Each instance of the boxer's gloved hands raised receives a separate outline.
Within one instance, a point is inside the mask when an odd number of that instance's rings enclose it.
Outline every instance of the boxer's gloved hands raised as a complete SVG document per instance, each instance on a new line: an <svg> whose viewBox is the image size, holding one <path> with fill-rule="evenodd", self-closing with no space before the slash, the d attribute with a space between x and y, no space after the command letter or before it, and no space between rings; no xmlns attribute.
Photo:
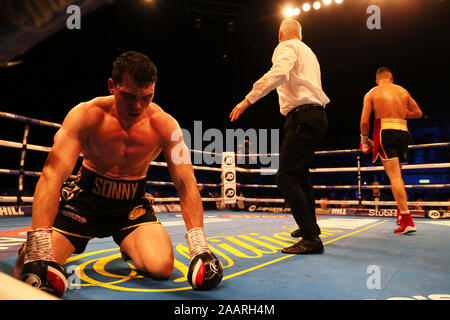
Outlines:
<svg viewBox="0 0 450 320"><path fill-rule="evenodd" d="M27 239L25 247L24 264L20 277L21 280L37 288L59 297L61 297L68 287L66 274L64 268L56 262L53 256L52 237L52 229L35 229L27 232Z"/></svg>
<svg viewBox="0 0 450 320"><path fill-rule="evenodd" d="M204 233L203 228L198 227L192 229L187 232L186 237L190 253L190 260L189 269L187 277L189 282L194 289L200 291L213 289L219 284L223 277L223 268L219 260L211 251L209 247Z"/></svg>
<svg viewBox="0 0 450 320"><path fill-rule="evenodd" d="M373 141L367 136L365 136L361 134L360 136L361 136L360 148L362 152L366 154L372 152L373 148Z"/></svg>

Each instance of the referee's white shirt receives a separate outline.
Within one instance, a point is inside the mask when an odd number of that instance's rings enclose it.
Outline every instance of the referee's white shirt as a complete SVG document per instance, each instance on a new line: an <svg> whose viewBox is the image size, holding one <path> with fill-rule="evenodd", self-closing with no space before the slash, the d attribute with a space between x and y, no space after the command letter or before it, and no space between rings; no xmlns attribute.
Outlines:
<svg viewBox="0 0 450 320"><path fill-rule="evenodd" d="M325 107L330 101L326 94L322 91L320 66L314 53L308 46L298 39L292 39L280 42L274 51L272 58L272 66L268 72L255 82L251 91L246 97L252 104L276 88L279 98L280 110L281 114L285 115L295 107L306 104L317 104Z"/></svg>

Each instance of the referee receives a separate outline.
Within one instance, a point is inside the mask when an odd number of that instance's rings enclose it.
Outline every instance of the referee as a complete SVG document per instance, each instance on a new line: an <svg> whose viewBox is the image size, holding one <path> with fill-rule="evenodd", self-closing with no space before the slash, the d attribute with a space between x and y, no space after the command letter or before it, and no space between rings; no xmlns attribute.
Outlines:
<svg viewBox="0 0 450 320"><path fill-rule="evenodd" d="M303 239L292 246L283 249L282 253L295 254L323 253L324 249L319 236L321 232L316 220L314 191L310 177L309 170L315 150L326 132L327 122L325 107L330 101L322 89L320 66L314 53L302 40L302 29L300 23L293 19L287 19L281 23L279 31L279 45L275 48L272 58L272 67L260 79L255 82L251 91L232 111L229 120L234 121L251 105L276 88L279 97L280 111L286 118L284 125L284 138L280 152L280 163L276 177L277 185L291 208L293 216L299 227L297 234Z"/></svg>

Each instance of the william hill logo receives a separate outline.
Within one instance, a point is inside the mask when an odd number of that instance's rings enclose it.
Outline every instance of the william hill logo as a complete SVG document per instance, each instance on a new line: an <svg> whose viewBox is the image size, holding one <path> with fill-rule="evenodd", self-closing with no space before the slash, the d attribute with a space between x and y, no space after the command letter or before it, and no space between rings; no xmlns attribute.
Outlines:
<svg viewBox="0 0 450 320"><path fill-rule="evenodd" d="M129 200L134 199L134 197L138 188L139 182L125 182L113 181L105 179L99 177L95 177L94 186L92 190L92 193L99 196L110 199L121 200Z"/></svg>
<svg viewBox="0 0 450 320"><path fill-rule="evenodd" d="M66 268L72 269L77 264L77 284L78 288L93 286L99 286L114 290L140 292L167 292L188 290L192 289L186 278L189 265L189 250L186 243L173 243L174 251L174 272L168 281L156 281L141 275L130 261L126 262L122 259L118 248L102 250L70 257L66 262ZM281 249L298 241L290 237L291 227L284 227L285 231L280 232L270 235L264 235L257 233L252 233L229 236L217 236L208 238L210 248L219 259L224 269L223 281L250 272L293 256L291 255L280 254ZM342 235L342 230L322 229L322 238L338 234ZM68 279L73 280L73 276Z"/></svg>
<svg viewBox="0 0 450 320"><path fill-rule="evenodd" d="M17 208L13 206L0 206L0 216L23 216L24 214L21 207Z"/></svg>

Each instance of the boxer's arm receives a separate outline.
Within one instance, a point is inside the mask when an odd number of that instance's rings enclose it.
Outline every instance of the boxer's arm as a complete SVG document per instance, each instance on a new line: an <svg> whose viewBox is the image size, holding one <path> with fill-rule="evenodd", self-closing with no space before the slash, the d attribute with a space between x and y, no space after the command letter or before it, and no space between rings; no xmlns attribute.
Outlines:
<svg viewBox="0 0 450 320"><path fill-rule="evenodd" d="M406 118L421 118L423 114L422 111L415 100L409 95Z"/></svg>
<svg viewBox="0 0 450 320"><path fill-rule="evenodd" d="M361 140L360 144L360 148L363 153L368 153L372 151L373 147L373 141L369 139L370 123L370 118L372 111L372 104L370 94L370 92L365 95L363 102L363 108L360 123L360 136Z"/></svg>
<svg viewBox="0 0 450 320"><path fill-rule="evenodd" d="M360 132L362 136L367 136L369 135L370 127L370 119L373 107L372 108L372 103L370 93L367 93L364 98L363 103L363 107L360 122Z"/></svg>
<svg viewBox="0 0 450 320"><path fill-rule="evenodd" d="M162 143L163 151L171 177L178 192L182 215L187 229L186 238L189 249L190 257L189 267L187 277L189 282L195 290L209 290L215 288L221 281L223 277L223 268L218 258L214 255L209 247L208 242L203 227L203 208L200 194L198 190L197 184L190 158L190 152L184 143L180 128L176 120L167 115L163 115L158 122L159 129L162 134Z"/></svg>
<svg viewBox="0 0 450 320"><path fill-rule="evenodd" d="M32 229L42 228L47 229L52 227L59 205L59 198L61 185L72 173L78 159L81 150L80 129L81 124L86 122L84 108L80 105L71 110L66 117L61 127L55 135L53 145L45 163L40 177L35 189L32 214Z"/></svg>
<svg viewBox="0 0 450 320"><path fill-rule="evenodd" d="M181 211L187 230L190 230L197 227L203 228L203 208L200 194L199 193L196 179L194 175L193 169L191 164L178 164L174 165L167 161L170 174L178 193L180 200ZM189 152L187 149L183 152Z"/></svg>
<svg viewBox="0 0 450 320"><path fill-rule="evenodd" d="M200 194L198 190L197 184L190 158L190 153L185 144L181 133L181 129L175 119L166 114L159 121L158 127L161 133L163 153L166 160L171 178L178 193L180 200L181 211L187 230L199 227L203 229L203 208Z"/></svg>
<svg viewBox="0 0 450 320"><path fill-rule="evenodd" d="M67 289L67 276L63 267L56 262L53 254L52 233L52 227L59 205L60 187L73 171L81 149L81 142L79 134L81 125L87 121L80 107L74 107L69 113L54 138L54 144L48 156L35 190L33 204L31 230L27 231L27 238L24 253L23 268L20 274L21 280L37 288L61 297Z"/></svg>

